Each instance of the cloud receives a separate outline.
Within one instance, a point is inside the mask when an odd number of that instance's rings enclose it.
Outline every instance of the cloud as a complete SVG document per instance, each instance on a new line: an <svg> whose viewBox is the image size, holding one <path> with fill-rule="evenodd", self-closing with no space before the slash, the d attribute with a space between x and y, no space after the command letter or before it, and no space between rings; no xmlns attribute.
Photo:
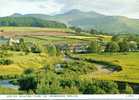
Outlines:
<svg viewBox="0 0 139 100"><path fill-rule="evenodd" d="M95 11L103 14L110 15L119 15L126 16L134 18L139 18L139 0L0 0L0 16L6 16L15 13L20 13L24 14L31 13L36 13L51 14L55 14L64 12L68 11L72 9L79 9L83 11Z"/></svg>
<svg viewBox="0 0 139 100"><path fill-rule="evenodd" d="M59 13L63 7L63 4L60 4L56 2L53 1L55 0L0 0L0 16L5 16L10 15L14 13L19 13L23 14L32 13L39 13L48 14L52 14Z"/></svg>
<svg viewBox="0 0 139 100"><path fill-rule="evenodd" d="M108 15L121 15L130 17L134 17L139 18L139 0L54 0L58 2L62 2L66 5L65 6L63 9L69 10L70 9L79 9L85 11L94 11Z"/></svg>

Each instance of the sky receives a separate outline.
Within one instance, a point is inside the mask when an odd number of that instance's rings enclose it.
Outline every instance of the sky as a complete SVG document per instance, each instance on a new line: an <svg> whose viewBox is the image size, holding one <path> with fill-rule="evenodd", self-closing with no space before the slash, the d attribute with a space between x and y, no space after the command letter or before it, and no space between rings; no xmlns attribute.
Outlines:
<svg viewBox="0 0 139 100"><path fill-rule="evenodd" d="M107 15L126 16L131 18L135 18L139 19L139 0L0 0L0 15L1 17L6 16L8 16L14 13L28 14L33 13L33 14L37 13L42 14L46 14L53 15L63 13L68 11L72 9L78 9L82 11L95 11L99 13Z"/></svg>

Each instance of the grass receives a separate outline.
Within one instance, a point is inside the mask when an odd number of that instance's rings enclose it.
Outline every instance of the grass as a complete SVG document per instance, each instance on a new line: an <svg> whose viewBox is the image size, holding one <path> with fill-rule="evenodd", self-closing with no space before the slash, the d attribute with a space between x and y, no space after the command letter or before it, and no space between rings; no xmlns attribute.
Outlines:
<svg viewBox="0 0 139 100"><path fill-rule="evenodd" d="M72 30L67 28L67 29L53 28L47 28L33 27L0 27L0 30L3 30L7 32L7 31L10 32L14 32L12 31L19 32L48 32L46 31L51 32L55 31L58 32L72 32Z"/></svg>
<svg viewBox="0 0 139 100"><path fill-rule="evenodd" d="M52 43L56 44L61 43L65 43L70 44L84 42L88 42L96 40L98 40L98 38L102 38L103 41L110 41L111 40L111 36L102 36L104 37L100 36L102 37L98 36L81 36L70 35L66 36L27 36L23 38L28 42L32 41L32 42L43 45Z"/></svg>
<svg viewBox="0 0 139 100"><path fill-rule="evenodd" d="M123 70L119 72L115 72L110 74L104 74L102 73L95 75L92 73L85 76L82 76L82 78L89 79L93 78L103 80L107 80L122 81L130 82L139 83L139 65L138 61L139 57L139 52L132 52L125 54L121 53L107 54L109 53L103 54L79 54L78 56L82 58L90 58L98 60L111 62L115 64L117 64L121 66L122 66L122 68Z"/></svg>
<svg viewBox="0 0 139 100"><path fill-rule="evenodd" d="M8 65L1 65L0 68L0 75L18 75L22 73L26 68L33 68L37 70L38 69L42 67L46 64L50 65L56 63L60 62L61 61L61 57L59 57L51 56L51 57L46 54L47 53L37 54L29 53L28 55L24 55L26 54L22 52L15 52L9 51L9 52L11 56L5 58L7 58L13 60L14 64Z"/></svg>
<svg viewBox="0 0 139 100"><path fill-rule="evenodd" d="M0 94L18 94L20 92L17 90L8 88L0 87Z"/></svg>

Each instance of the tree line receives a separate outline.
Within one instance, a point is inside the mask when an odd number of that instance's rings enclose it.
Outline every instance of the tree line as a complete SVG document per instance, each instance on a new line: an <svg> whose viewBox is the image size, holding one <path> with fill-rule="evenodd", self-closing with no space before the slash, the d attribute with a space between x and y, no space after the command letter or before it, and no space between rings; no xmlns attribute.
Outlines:
<svg viewBox="0 0 139 100"><path fill-rule="evenodd" d="M88 48L87 48L90 53L94 53L105 52L134 52L139 50L139 36L137 35L129 35L125 36L124 34L124 37L120 35L114 35L111 40L112 41L107 42L99 41L95 41L91 42Z"/></svg>
<svg viewBox="0 0 139 100"><path fill-rule="evenodd" d="M66 28L67 26L65 24L54 21L49 21L35 18L31 17L2 17L4 18L0 18L0 26L13 26L28 27L41 27L56 28Z"/></svg>

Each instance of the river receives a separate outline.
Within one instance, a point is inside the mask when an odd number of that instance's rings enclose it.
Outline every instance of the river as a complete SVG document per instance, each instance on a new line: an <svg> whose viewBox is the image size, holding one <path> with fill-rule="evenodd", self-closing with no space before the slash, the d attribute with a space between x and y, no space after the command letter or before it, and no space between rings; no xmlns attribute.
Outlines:
<svg viewBox="0 0 139 100"><path fill-rule="evenodd" d="M10 80L0 80L0 87L6 88L17 89L20 87L17 85L13 85L11 82L10 84Z"/></svg>

